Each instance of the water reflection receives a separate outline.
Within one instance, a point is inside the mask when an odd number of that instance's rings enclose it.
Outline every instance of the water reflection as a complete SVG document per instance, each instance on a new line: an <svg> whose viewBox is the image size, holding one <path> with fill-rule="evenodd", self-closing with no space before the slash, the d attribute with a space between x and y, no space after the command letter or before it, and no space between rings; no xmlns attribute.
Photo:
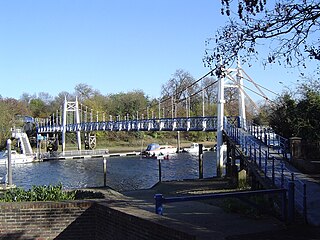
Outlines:
<svg viewBox="0 0 320 240"><path fill-rule="evenodd" d="M33 185L45 185L62 183L64 187L69 189L76 188L92 187L103 186L103 159L78 159L76 160L64 160L43 162L17 165L13 165L13 183L18 186L28 189ZM158 182L158 160L152 159L140 158L140 156L132 157L113 157L107 159L107 185L114 189L119 191L126 190L149 188ZM170 156L169 160L162 160L162 180L177 180L198 178L198 156L184 153L174 155ZM211 177L216 175L216 152L205 152L203 157L204 177ZM4 176L6 171L5 166L0 166L0 177Z"/></svg>

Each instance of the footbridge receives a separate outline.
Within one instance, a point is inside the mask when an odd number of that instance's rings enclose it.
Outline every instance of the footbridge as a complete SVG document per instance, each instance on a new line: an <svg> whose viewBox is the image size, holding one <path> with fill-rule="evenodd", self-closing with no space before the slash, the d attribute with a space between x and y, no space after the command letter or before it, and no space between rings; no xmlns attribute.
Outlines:
<svg viewBox="0 0 320 240"><path fill-rule="evenodd" d="M311 215L318 211L307 211L308 207L320 201L320 188L311 184L309 188L319 192L312 196L307 193L310 181L290 165L291 156L288 139L283 138L268 127L256 126L246 119L245 97L253 107L254 103L245 91L244 80L251 82L258 89L257 91L263 98L268 99L261 89L244 71L239 65L234 69L218 69L224 73L218 75L218 79L203 87L201 91L187 95L178 101L175 96L170 96L165 99L159 100L158 106L151 109L157 109L157 114L148 108L133 116L113 116L99 112L94 113L93 109L84 106L76 100L72 101L65 100L61 110L46 119L37 120L37 135L62 134L62 152L65 152L65 141L67 133L76 133L78 150L81 150L81 133L85 133L85 141L89 142L89 146L95 146L95 137L94 132L101 131L190 131L217 132L217 171L220 176L234 177L242 170L246 170L254 185L258 187L288 189L294 187L295 209L304 217L305 221L313 221L319 224L320 216ZM227 88L235 89L238 97L238 117L225 117L225 92ZM216 112L205 110L204 92L214 85L216 86L217 92ZM202 114L195 116L190 115L191 98L196 94L202 96ZM197 83L215 72L211 71L195 82ZM183 111L178 111L178 103L184 104ZM185 91L188 92L188 86Z"/></svg>

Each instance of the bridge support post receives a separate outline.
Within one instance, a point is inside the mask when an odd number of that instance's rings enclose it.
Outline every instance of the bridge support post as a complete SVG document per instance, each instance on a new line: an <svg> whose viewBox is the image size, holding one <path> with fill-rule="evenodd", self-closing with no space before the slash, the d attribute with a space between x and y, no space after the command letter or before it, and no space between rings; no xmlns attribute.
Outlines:
<svg viewBox="0 0 320 240"><path fill-rule="evenodd" d="M219 76L218 93L218 110L217 129L217 177L221 177L223 173L224 155L225 145L224 147L223 143L224 115L224 102L225 104L224 95L224 78L220 77Z"/></svg>
<svg viewBox="0 0 320 240"><path fill-rule="evenodd" d="M75 117L76 123L79 127L80 123L79 110L79 107L77 98L76 97L75 106ZM76 132L77 134L77 140L78 150L81 150L81 137L79 128L78 127Z"/></svg>
<svg viewBox="0 0 320 240"><path fill-rule="evenodd" d="M246 120L245 103L245 99L243 87L243 78L241 70L240 61L238 58L237 75L238 92L239 96L238 98L239 104L239 109L240 123L240 127L246 129Z"/></svg>
<svg viewBox="0 0 320 240"><path fill-rule="evenodd" d="M64 156L65 151L66 137L66 127L67 123L66 125L67 119L67 102L66 97L64 102L63 109L63 115L62 119L63 123L62 136L62 153Z"/></svg>

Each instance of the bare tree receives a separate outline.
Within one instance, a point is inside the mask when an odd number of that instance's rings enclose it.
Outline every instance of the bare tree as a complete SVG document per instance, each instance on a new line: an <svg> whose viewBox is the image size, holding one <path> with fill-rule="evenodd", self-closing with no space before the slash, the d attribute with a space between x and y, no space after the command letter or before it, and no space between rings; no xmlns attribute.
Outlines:
<svg viewBox="0 0 320 240"><path fill-rule="evenodd" d="M211 50L206 51L204 61L209 67L218 63L229 64L239 56L245 61L249 61L260 52L259 46L268 42L263 40L269 40L269 46L262 48L265 49L271 48L268 54L264 59L264 63L275 63L284 64L288 66L296 66L300 65L305 66L305 60L308 58L320 61L320 40L319 36L320 24L320 4L319 0L278 0L272 1L260 0L253 1L243 0L222 0L222 14L229 16L238 16L237 20L231 17L229 23L217 31L215 37L205 42L210 49L211 44L215 44ZM237 10L237 14L233 14L233 7Z"/></svg>

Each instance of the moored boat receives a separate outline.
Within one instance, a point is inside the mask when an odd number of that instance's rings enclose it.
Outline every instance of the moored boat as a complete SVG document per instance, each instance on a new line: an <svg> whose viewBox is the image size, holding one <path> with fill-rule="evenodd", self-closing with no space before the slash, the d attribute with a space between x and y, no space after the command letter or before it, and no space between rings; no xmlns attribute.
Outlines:
<svg viewBox="0 0 320 240"><path fill-rule="evenodd" d="M183 150L183 152L194 153L199 153L199 144L197 143L192 143L190 147L188 148L183 148L182 152ZM204 150L202 151L209 151L210 149L205 147L201 148Z"/></svg>
<svg viewBox="0 0 320 240"><path fill-rule="evenodd" d="M12 150L11 151L11 162L12 164L16 164L29 163L34 161L34 156L32 155L28 155L21 153L16 152L18 151ZM2 165L7 164L8 160L8 151L6 150L2 155L0 158L0 165Z"/></svg>
<svg viewBox="0 0 320 240"><path fill-rule="evenodd" d="M156 143L152 143L147 146L146 150L142 152L142 155L146 157L153 157L155 158L163 156L167 156L171 154L175 154L177 152L177 148L173 146L169 145L160 145Z"/></svg>

